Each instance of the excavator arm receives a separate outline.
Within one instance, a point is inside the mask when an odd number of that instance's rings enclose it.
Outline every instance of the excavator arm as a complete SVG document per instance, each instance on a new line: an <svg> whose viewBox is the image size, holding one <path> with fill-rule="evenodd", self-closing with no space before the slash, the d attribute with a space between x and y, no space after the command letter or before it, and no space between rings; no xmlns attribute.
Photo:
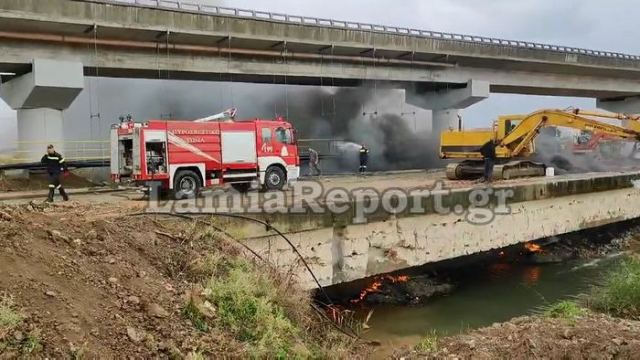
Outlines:
<svg viewBox="0 0 640 360"><path fill-rule="evenodd" d="M506 150L510 157L518 157L535 139L541 128L549 126L563 127L602 133L612 137L640 140L640 134L640 124L637 119L627 116L619 114L614 115L591 112L587 112L581 113L580 110L569 111L555 110L541 110L528 115L501 140L500 145L500 150ZM632 122L626 127L611 124L593 119L591 117L614 119Z"/></svg>

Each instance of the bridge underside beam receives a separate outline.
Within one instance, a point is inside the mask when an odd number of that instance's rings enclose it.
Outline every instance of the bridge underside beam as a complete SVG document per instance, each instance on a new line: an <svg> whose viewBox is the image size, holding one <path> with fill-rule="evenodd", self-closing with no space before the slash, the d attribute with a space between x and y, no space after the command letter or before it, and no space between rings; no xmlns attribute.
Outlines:
<svg viewBox="0 0 640 360"><path fill-rule="evenodd" d="M416 86L416 91L407 93L407 102L413 105L426 109L436 110L453 109L463 109L472 105L489 97L490 93L490 84L485 81L480 81L473 79L468 81L465 87L450 89L441 89L433 91L420 91L420 86Z"/></svg>
<svg viewBox="0 0 640 360"><path fill-rule="evenodd" d="M70 61L81 61L85 66L85 75L96 75L110 77L176 79L219 81L234 81L318 85L331 78L337 86L353 86L366 81L388 82L389 86L406 87L414 83L432 83L465 85L469 78L490 82L491 92L607 98L636 95L640 93L640 84L634 79L598 77L567 74L554 74L467 67L417 66L395 65L364 65L355 61L333 63L320 60L283 59L282 57L256 56L249 54L231 57L214 52L164 52L160 56L156 50L117 47L99 48L97 54L91 46L75 46L52 42L33 44L3 40L0 44L3 61L0 65L5 64L14 67L29 64L33 58L53 58Z"/></svg>
<svg viewBox="0 0 640 360"><path fill-rule="evenodd" d="M597 107L603 109L614 112L619 113L636 114L640 114L640 96L631 97L608 99L597 99Z"/></svg>
<svg viewBox="0 0 640 360"><path fill-rule="evenodd" d="M452 89L437 89L434 91L425 91L418 85L413 91L406 91L406 102L420 108L432 110L432 129L429 143L431 146L431 154L439 154L440 134L449 129L457 129L463 127L462 119L459 115L459 110L464 109L476 103L488 98L490 95L490 87L489 82L475 79L472 79L467 82L465 87L461 87Z"/></svg>

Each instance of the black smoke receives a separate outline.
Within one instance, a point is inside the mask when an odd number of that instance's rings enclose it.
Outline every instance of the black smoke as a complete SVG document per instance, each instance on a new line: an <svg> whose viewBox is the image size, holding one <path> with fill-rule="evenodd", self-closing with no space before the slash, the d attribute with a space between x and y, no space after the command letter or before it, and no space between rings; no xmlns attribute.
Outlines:
<svg viewBox="0 0 640 360"><path fill-rule="evenodd" d="M353 145L343 147L332 162L336 165L338 170L348 171L357 167L357 145L364 144L370 149L369 168L374 171L385 170L425 169L437 166L439 162L434 147L440 139L426 130L417 131L417 125L422 121L421 128L425 128L423 123L430 120L425 112L405 104L403 90L384 89L375 91L369 88L310 88L295 94L288 94L288 118L295 124L301 138L313 139L324 138L340 139ZM280 108L284 109L287 104L280 104Z"/></svg>
<svg viewBox="0 0 640 360"><path fill-rule="evenodd" d="M339 139L349 143L366 144L370 149L370 169L377 170L422 169L437 166L437 146L439 139L428 132L429 112L405 105L403 90L379 89L367 85L357 88L312 87L308 86L167 80L152 80L88 78L85 90L66 113L67 138L85 140L107 140L110 125L117 122L120 115L132 114L136 121L145 121L149 119L194 119L204 117L234 106L238 108L238 119L285 117L295 125L300 139ZM329 148L325 142L303 143L300 147L311 146L320 152L332 156L322 159L322 167L332 171L353 171L357 169L357 150L354 145L341 148L341 152Z"/></svg>

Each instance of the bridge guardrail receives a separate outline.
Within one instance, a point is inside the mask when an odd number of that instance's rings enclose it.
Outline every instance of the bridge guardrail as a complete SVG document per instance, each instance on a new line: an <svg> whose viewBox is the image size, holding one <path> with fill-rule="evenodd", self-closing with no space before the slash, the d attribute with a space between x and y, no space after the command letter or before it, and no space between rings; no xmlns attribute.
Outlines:
<svg viewBox="0 0 640 360"><path fill-rule="evenodd" d="M498 45L519 48L542 50L571 54L579 54L600 57L634 60L640 60L640 55L634 55L608 51L604 51L575 47L554 45L525 41L520 41L489 37L432 31L409 28L319 18L253 10L198 4L174 0L88 0L93 2L156 8L168 10L239 17L244 18L250 18L296 24L330 27L415 36L428 38L449 40L488 45Z"/></svg>
<svg viewBox="0 0 640 360"><path fill-rule="evenodd" d="M86 140L88 141L74 141L54 142L53 144L58 152L62 154L67 161L89 161L108 160L110 157L110 141ZM23 141L15 143L15 150L0 153L0 164L14 164L21 163L38 162L45 153L47 145L52 142L40 141Z"/></svg>

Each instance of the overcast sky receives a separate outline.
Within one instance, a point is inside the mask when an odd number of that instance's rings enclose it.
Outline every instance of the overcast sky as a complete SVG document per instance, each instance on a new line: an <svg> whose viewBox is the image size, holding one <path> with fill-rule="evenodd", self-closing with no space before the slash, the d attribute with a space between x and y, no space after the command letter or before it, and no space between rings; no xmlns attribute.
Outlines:
<svg viewBox="0 0 640 360"><path fill-rule="evenodd" d="M498 37L629 53L640 54L638 22L640 15L640 8L627 0L466 0L225 0L190 0L184 2L194 2L309 16L450 32ZM591 108L596 105L593 99L492 94L491 98L473 106L463 112L468 126L487 126L496 115L503 113L528 112L542 107L554 107L561 108L572 106ZM0 101L0 149L15 135L15 114ZM71 114L80 114L86 106L74 104L75 110ZM76 119L71 123L82 124L82 119Z"/></svg>

